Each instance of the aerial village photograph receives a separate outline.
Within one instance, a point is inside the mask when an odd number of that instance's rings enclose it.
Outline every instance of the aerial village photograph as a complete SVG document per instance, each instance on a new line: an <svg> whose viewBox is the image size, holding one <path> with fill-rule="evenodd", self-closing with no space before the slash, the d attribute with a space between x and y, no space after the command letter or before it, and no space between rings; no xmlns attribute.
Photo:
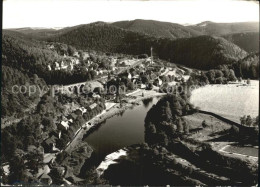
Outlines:
<svg viewBox="0 0 260 187"><path fill-rule="evenodd" d="M1 96L1 159L0 186L166 186L258 186L259 124L259 1L250 0L85 0L2 0Z"/></svg>

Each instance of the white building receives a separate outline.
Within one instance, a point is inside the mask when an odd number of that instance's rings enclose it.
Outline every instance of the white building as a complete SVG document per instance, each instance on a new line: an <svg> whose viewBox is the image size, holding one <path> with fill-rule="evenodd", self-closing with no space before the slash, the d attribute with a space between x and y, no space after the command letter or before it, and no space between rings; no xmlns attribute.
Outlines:
<svg viewBox="0 0 260 187"><path fill-rule="evenodd" d="M129 72L128 75L128 79L132 79L132 76Z"/></svg>

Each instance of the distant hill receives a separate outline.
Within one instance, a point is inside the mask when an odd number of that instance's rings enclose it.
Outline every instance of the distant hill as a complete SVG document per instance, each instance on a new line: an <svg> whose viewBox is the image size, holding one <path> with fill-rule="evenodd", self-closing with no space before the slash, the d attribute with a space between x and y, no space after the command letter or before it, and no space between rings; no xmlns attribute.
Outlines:
<svg viewBox="0 0 260 187"><path fill-rule="evenodd" d="M106 52L110 52L130 54L134 55L146 53L150 54L150 47L153 46L154 52L159 58L190 67L201 69L207 69L214 68L222 64L231 64L245 57L247 53L232 43L222 38L209 36L201 36L190 38L184 38L173 40L166 38L158 38L119 28L109 24L99 22L86 25L82 25L74 28L70 28L70 30L44 39L44 40L55 42L65 43L77 47L75 48L86 50L91 49Z"/></svg>
<svg viewBox="0 0 260 187"><path fill-rule="evenodd" d="M121 21L112 23L111 25L125 29L133 31L142 33L143 34L147 34L151 36L158 37L158 38L163 37L173 39L191 37L202 35L200 32L187 27L183 26L179 24L167 22L163 22L151 20L147 20L135 19L137 20L127 21Z"/></svg>
<svg viewBox="0 0 260 187"><path fill-rule="evenodd" d="M51 35L56 34L57 30L56 29L46 28L35 28L27 27L25 28L19 28L7 29L5 30L12 31L13 31L21 33L27 35L28 37L35 38L50 36Z"/></svg>
<svg viewBox="0 0 260 187"><path fill-rule="evenodd" d="M186 26L186 27L200 32L204 34L211 35L217 35L217 36L229 34L245 32L259 32L259 22L247 22L229 23L218 23L207 21L194 25Z"/></svg>
<svg viewBox="0 0 260 187"><path fill-rule="evenodd" d="M237 45L242 49L243 49L248 52L258 52L259 50L259 32L247 32L245 33L238 33L225 35L221 36L223 37L229 41Z"/></svg>

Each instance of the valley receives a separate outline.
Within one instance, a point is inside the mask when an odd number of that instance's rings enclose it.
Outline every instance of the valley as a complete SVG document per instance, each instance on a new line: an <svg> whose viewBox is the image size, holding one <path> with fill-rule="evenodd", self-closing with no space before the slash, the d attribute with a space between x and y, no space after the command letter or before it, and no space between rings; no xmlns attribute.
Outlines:
<svg viewBox="0 0 260 187"><path fill-rule="evenodd" d="M185 26L173 23L139 19L130 21L121 21L112 23L98 22L59 29L33 28L3 29L2 44L2 103L1 124L2 147L1 184L80 185L224 185L258 185L258 142L259 130L258 126L259 100L259 54L256 49L260 47L244 41L255 41L255 33L259 34L255 23L234 23L230 24L207 22L190 26Z"/></svg>

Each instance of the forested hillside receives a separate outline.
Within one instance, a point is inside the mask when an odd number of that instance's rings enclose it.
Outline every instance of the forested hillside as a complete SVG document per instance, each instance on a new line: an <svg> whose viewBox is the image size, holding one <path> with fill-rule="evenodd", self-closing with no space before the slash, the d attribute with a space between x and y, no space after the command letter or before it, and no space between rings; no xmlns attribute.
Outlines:
<svg viewBox="0 0 260 187"><path fill-rule="evenodd" d="M247 78L255 79L259 79L259 53L252 53L241 60L237 63L236 70L237 74L241 74L242 77Z"/></svg>
<svg viewBox="0 0 260 187"><path fill-rule="evenodd" d="M111 25L119 27L125 29L141 33L160 38L168 38L173 39L191 37L202 35L200 32L181 25L179 24L167 22L163 22L151 20L147 20L135 19L137 20L127 21L121 21L112 23Z"/></svg>
<svg viewBox="0 0 260 187"><path fill-rule="evenodd" d="M112 52L138 55L136 54L150 53L150 48L153 47L155 53L159 58L190 67L201 69L210 69L222 64L228 64L233 63L240 59L244 58L247 54L246 52L242 50L237 46L221 38L208 36L201 36L190 38L186 38L174 40L166 39L160 39L122 29L103 23L92 23L94 24L85 25L72 29L68 32L47 38L46 41L59 42L74 46L79 49L91 49L106 52Z"/></svg>
<svg viewBox="0 0 260 187"><path fill-rule="evenodd" d="M251 52L258 52L259 50L259 32L248 32L246 33L240 33L224 35L221 37L223 37L229 41L237 45L242 49L250 53Z"/></svg>
<svg viewBox="0 0 260 187"><path fill-rule="evenodd" d="M68 54L73 47L65 44L57 44L60 48L56 50L49 49L47 43L42 41L31 39L24 35L17 32L4 31L3 35L2 44L3 48L2 55L2 64L9 67L18 69L20 71L26 74L30 77L34 74L36 74L45 80L47 84L68 84L92 79L91 72L82 71L82 69L78 69L76 68L72 71L58 70L60 71L49 71L48 66L53 64L56 62L60 62L64 59L63 54Z"/></svg>
<svg viewBox="0 0 260 187"><path fill-rule="evenodd" d="M35 74L30 78L29 76L14 68L3 65L2 68L1 85L2 83L1 101L2 99L1 106L2 106L1 111L1 117L9 116L13 116L18 117L23 116L24 112L37 101L40 97L40 90L43 90L46 85L45 80L41 79ZM29 85L36 86L36 87L30 91L34 92L29 95L28 89L29 90ZM19 114L19 116L15 115Z"/></svg>

